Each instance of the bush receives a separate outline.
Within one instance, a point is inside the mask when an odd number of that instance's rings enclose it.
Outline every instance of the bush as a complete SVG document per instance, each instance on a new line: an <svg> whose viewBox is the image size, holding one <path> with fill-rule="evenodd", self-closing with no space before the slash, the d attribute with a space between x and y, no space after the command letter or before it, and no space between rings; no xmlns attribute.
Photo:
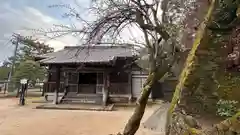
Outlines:
<svg viewBox="0 0 240 135"><path fill-rule="evenodd" d="M230 117L236 114L238 110L237 108L238 102L239 101L231 100L226 100L220 99L217 103L217 115L225 117Z"/></svg>

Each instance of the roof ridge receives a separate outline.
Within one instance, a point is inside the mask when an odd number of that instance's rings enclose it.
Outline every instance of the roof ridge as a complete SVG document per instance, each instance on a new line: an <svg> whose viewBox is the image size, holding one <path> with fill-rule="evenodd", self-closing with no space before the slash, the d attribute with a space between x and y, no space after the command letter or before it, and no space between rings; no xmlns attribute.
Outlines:
<svg viewBox="0 0 240 135"><path fill-rule="evenodd" d="M79 48L84 48L82 49L86 48L90 48L93 49L94 48L99 49L114 48L130 48L130 46L125 45L127 46L123 45L80 45L76 46L65 46L64 49Z"/></svg>

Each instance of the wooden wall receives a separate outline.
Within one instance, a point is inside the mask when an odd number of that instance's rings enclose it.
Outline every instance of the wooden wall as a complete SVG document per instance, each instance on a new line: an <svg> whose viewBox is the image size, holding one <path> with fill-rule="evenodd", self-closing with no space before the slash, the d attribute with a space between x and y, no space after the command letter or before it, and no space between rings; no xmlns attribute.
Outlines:
<svg viewBox="0 0 240 135"><path fill-rule="evenodd" d="M73 67L66 66L62 66L61 69L61 73L60 77L61 83L59 92L64 92L64 72L68 72L68 86L69 84L68 90L69 92L88 93L98 93L102 92L101 89L103 89L103 81L98 79L96 84L80 84L79 79L79 74L82 73L101 73L103 74L105 72L109 73L110 79L110 83L109 90L110 94L131 94L131 83L130 74L124 71L126 70L122 67L118 66L118 68L102 67L93 68L93 67L88 68L84 68L80 70L77 70L77 66L71 66ZM50 66L49 71L49 76L47 84L46 82L45 84L46 92L54 92L56 88L56 80L57 82L56 73L56 66L52 65L54 66Z"/></svg>

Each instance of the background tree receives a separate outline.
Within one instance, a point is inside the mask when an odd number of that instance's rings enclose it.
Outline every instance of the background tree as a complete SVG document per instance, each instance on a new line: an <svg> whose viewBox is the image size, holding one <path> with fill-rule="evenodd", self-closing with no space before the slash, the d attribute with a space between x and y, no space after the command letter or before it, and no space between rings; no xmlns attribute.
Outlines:
<svg viewBox="0 0 240 135"><path fill-rule="evenodd" d="M34 56L48 53L53 52L53 48L49 47L49 46L36 40L31 37L26 37L18 35L19 42L24 46L22 46L20 47L19 52L20 56L18 62L19 60L20 64L16 69L16 74L14 74L15 82L19 82L19 78L20 79L24 77L28 79L33 82L35 82L37 78L38 79L43 80L45 76L46 70L44 67L40 67L40 64L34 60Z"/></svg>
<svg viewBox="0 0 240 135"><path fill-rule="evenodd" d="M34 83L37 78L40 79L44 79L44 76L46 72L46 70L44 67L40 67L39 63L34 61L34 56L48 53L53 52L53 48L49 47L49 46L39 42L38 40L34 39L31 37L26 37L19 35L15 34L14 37L14 39L18 40L18 41L20 45L19 50L18 48L16 57L9 57L4 63L4 65L10 67L10 65L12 65L15 58L15 61L13 79L12 81L17 87L21 78L25 78L29 79Z"/></svg>
<svg viewBox="0 0 240 135"><path fill-rule="evenodd" d="M5 67L4 65L0 67L0 80L2 81L3 80L7 80L8 79L8 75L10 71L10 68L6 66Z"/></svg>
<svg viewBox="0 0 240 135"><path fill-rule="evenodd" d="M24 78L28 79L32 84L35 84L35 82L37 79L42 80L46 77L45 76L46 70L44 68L40 67L40 64L34 61L30 60L26 60L26 61L21 62L19 66L16 69L15 73L13 77L13 81L17 83L18 81L19 83L21 79Z"/></svg>

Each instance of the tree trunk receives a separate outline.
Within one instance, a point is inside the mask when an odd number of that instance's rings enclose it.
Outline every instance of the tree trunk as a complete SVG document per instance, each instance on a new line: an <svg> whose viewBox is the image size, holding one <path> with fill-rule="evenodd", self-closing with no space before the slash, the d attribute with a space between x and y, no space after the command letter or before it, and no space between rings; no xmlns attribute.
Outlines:
<svg viewBox="0 0 240 135"><path fill-rule="evenodd" d="M154 82L156 82L156 73L151 73L148 77L146 81L142 90L142 91L141 95L137 101L137 105L135 109L133 114L126 125L124 131L123 130L123 135L134 135L138 129L140 125L140 122L144 114L146 105L148 100L149 94L150 96L152 85L153 87Z"/></svg>
<svg viewBox="0 0 240 135"><path fill-rule="evenodd" d="M136 106L133 114L128 121L128 122L125 127L123 133L123 135L134 135L138 129L140 125L141 120L144 114L146 105L148 100L148 98L152 90L152 87L168 72L171 67L171 65L166 65L166 66L161 68L154 72L152 72L149 74L147 79L145 83L144 84L141 95L138 99L136 103Z"/></svg>
<svg viewBox="0 0 240 135"><path fill-rule="evenodd" d="M237 114L232 117L227 119L223 121L218 124L217 124L212 128L206 131L204 131L204 135L206 134L207 135L239 135L240 133L240 112L237 113Z"/></svg>
<svg viewBox="0 0 240 135"><path fill-rule="evenodd" d="M201 127L196 120L192 117L188 115L185 115L180 112L177 112L175 111L172 116L173 120L171 124L171 129L170 134L173 135L239 135L240 133L240 112L239 112L234 116L223 121L218 124L214 125L212 128L204 130L201 130Z"/></svg>
<svg viewBox="0 0 240 135"><path fill-rule="evenodd" d="M172 100L171 105L168 111L167 115L166 130L165 128L166 134L167 135L181 135L185 134L189 135L196 134L203 134L201 133L196 133L197 129L195 128L199 128L199 125L193 117L186 115L184 108L183 108L185 104L183 103L182 105L182 100L184 92L183 90L185 85L186 81L191 74L192 70L193 70L193 66L196 61L195 55L198 49L203 45L204 45L203 40L204 42L204 36L207 36L207 30L206 26L210 20L211 17L216 4L216 0L211 0L211 4L205 17L203 22L201 24L199 29L197 33L197 36L190 52L188 56L186 61L185 66L180 76L178 84L177 84L175 92ZM191 129L191 132L187 131Z"/></svg>

